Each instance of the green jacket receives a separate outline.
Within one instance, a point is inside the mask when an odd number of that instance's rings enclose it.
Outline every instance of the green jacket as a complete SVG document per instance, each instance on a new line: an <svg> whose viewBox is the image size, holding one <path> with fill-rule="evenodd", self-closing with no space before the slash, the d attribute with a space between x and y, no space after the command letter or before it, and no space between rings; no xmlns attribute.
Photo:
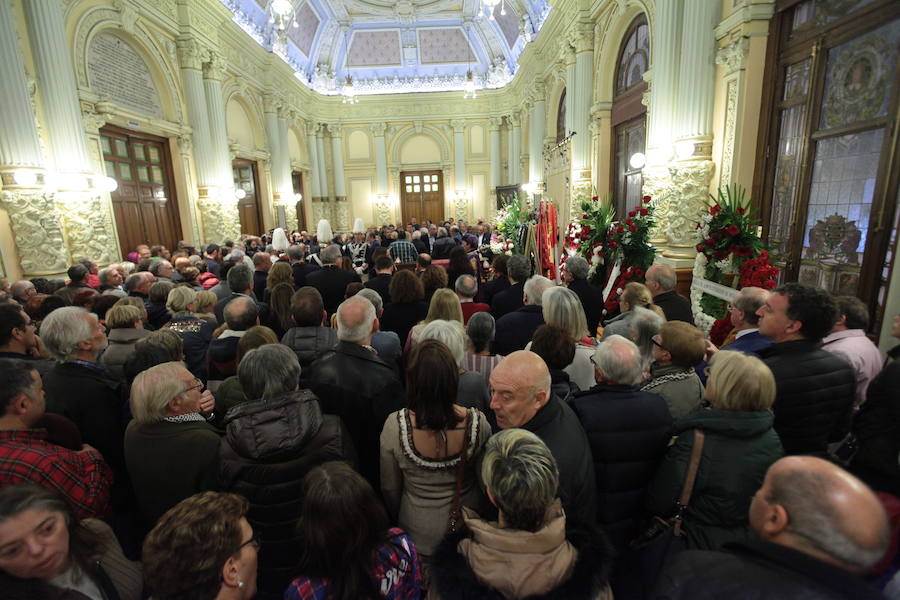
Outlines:
<svg viewBox="0 0 900 600"><path fill-rule="evenodd" d="M773 416L770 411L737 411L707 408L695 412L675 422L673 432L676 437L649 488L647 507L651 513L662 516L674 515L689 462L696 428L701 428L706 435L695 486L684 519L688 548L715 550L725 543L750 539L748 512L752 497L761 486L768 467L784 454L780 440L773 428Z"/></svg>

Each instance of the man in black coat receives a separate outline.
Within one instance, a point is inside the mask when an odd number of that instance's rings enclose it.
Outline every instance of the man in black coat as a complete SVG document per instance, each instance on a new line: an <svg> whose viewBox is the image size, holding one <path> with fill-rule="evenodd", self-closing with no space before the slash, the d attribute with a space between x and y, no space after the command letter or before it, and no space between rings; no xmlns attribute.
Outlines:
<svg viewBox="0 0 900 600"><path fill-rule="evenodd" d="M378 257L375 262L375 275L369 278L364 285L364 287L372 289L380 295L384 305L389 304L391 300L389 288L394 269L394 264L389 256L384 255Z"/></svg>
<svg viewBox="0 0 900 600"><path fill-rule="evenodd" d="M254 296L253 285L252 272L248 266L240 264L228 269L227 282L231 292L216 303L214 310L217 321L221 326L225 321L224 310L227 305L236 298L245 297L249 298L256 303L261 323L268 318L268 305L258 301L258 298Z"/></svg>
<svg viewBox="0 0 900 600"><path fill-rule="evenodd" d="M310 264L304 261L306 254L306 247L302 244L295 244L288 247L287 254L291 265L295 288L296 290L307 285L306 278L312 272L319 270L318 266Z"/></svg>
<svg viewBox="0 0 900 600"><path fill-rule="evenodd" d="M336 262L341 255L341 250L338 245L332 244L321 250L319 256L323 265L322 269L308 274L306 278L306 284L318 289L322 296L329 319L343 300L345 295L347 285L352 282L361 282L361 278L356 273L344 270L336 266Z"/></svg>
<svg viewBox="0 0 900 600"><path fill-rule="evenodd" d="M592 454L598 494L597 516L599 524L605 529L617 551L622 552L638 532L639 521L643 515L642 506L646 490L667 450L672 419L663 397L638 389L642 379L642 359L636 344L620 336L614 334L598 346L593 357L598 385L575 396L572 406L586 433Z"/></svg>
<svg viewBox="0 0 900 600"><path fill-rule="evenodd" d="M496 354L507 355L518 350L523 350L530 341L536 329L545 323L542 310L542 296L544 291L554 286L553 282L543 276L535 275L525 282L523 288L523 299L525 305L505 315L497 320L494 346Z"/></svg>
<svg viewBox="0 0 900 600"><path fill-rule="evenodd" d="M338 342L334 349L325 354L311 365L308 380L310 388L319 399L324 413L340 416L348 428L360 460L360 472L372 485L375 490L380 491L380 435L389 414L406 406L405 392L393 368L379 358L370 347L373 334L379 330L374 305L364 297L354 296L343 302L337 310Z"/></svg>
<svg viewBox="0 0 900 600"><path fill-rule="evenodd" d="M524 283L531 273L531 265L529 259L521 255L514 255L509 258L506 266L509 283L509 287L493 296L490 302L492 315L497 321L503 316L523 306Z"/></svg>
<svg viewBox="0 0 900 600"><path fill-rule="evenodd" d="M585 313L589 335L595 336L599 322L602 317L604 307L603 290L596 286L592 285L587 281L589 266L585 259L576 255L568 258L564 264L563 279L569 289L576 293L580 300Z"/></svg>
<svg viewBox="0 0 900 600"><path fill-rule="evenodd" d="M257 252L252 258L255 268L253 274L253 291L258 300L263 298L267 283L268 272L272 265L271 255L265 252Z"/></svg>
<svg viewBox="0 0 900 600"><path fill-rule="evenodd" d="M647 270L645 283L653 297L653 302L663 310L667 321L678 320L694 324L690 300L676 292L677 277L673 268L667 265L655 264Z"/></svg>
<svg viewBox="0 0 900 600"><path fill-rule="evenodd" d="M587 439L578 418L569 406L551 393L551 376L545 363L538 355L529 351L518 351L509 355L492 370L490 377L492 393L490 406L499 429L520 428L533 432L547 445L557 462L559 473L559 493L567 518L567 527L596 530L596 492L594 471Z"/></svg>
<svg viewBox="0 0 900 600"><path fill-rule="evenodd" d="M831 600L848 599L873 600L885 598L880 592L870 587L860 578L884 556L889 540L888 521L880 501L861 481L829 462L811 457L786 457L770 467L760 490L754 495L749 514L750 525L759 540L726 544L721 551L685 551L674 556L661 575L652 598L660 600L746 600L762 598L785 598L811 600Z"/></svg>
<svg viewBox="0 0 900 600"><path fill-rule="evenodd" d="M772 371L776 384L776 398L772 408L775 416L774 427L782 442L786 454L813 454L825 456L829 443L840 441L849 431L852 406L855 394L855 377L851 366L843 359L821 348L821 340L830 330L836 319L837 305L828 293L816 287L797 283L788 283L774 291L757 313L760 317L759 332L775 341L772 345L759 351L759 355Z"/></svg>

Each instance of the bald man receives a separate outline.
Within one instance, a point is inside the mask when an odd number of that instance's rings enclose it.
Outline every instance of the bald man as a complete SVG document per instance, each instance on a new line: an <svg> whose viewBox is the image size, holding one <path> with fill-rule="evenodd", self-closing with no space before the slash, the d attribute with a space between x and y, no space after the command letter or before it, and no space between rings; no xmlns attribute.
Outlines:
<svg viewBox="0 0 900 600"><path fill-rule="evenodd" d="M749 513L750 526L759 539L745 542L726 544L721 552L689 551L678 554L669 564L657 584L657 593L651 597L661 599L721 599L733 600L765 598L842 599L883 599L884 595L868 586L860 577L871 569L884 555L889 543L889 528L885 511L875 494L860 480L830 462L807 456L790 456L775 462L769 469L762 486L753 499Z"/></svg>
<svg viewBox="0 0 900 600"><path fill-rule="evenodd" d="M596 489L590 447L580 422L570 407L551 392L551 378L548 367L538 355L529 351L517 351L510 354L494 368L490 375L491 397L490 407L500 429L521 428L532 432L544 441L557 461L559 472L559 494L567 516L567 526L596 530Z"/></svg>
<svg viewBox="0 0 900 600"><path fill-rule="evenodd" d="M676 293L677 275L673 267L663 264L654 264L646 272L645 284L653 296L653 302L663 310L668 321L678 320L694 324L690 299Z"/></svg>

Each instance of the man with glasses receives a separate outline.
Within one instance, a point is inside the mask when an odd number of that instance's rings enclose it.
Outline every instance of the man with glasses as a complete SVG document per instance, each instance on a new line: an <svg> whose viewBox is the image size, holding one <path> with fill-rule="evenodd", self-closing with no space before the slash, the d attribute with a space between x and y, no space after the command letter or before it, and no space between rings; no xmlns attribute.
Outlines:
<svg viewBox="0 0 900 600"><path fill-rule="evenodd" d="M772 344L772 339L759 332L759 316L756 312L764 305L770 296L770 292L762 288L754 287L746 287L741 289L728 306L729 317L733 328L730 343L726 342L721 349L724 349L757 355L759 351ZM720 349L713 344L707 340L705 360L697 368L697 373L705 385L706 379L705 370L712 355Z"/></svg>
<svg viewBox="0 0 900 600"><path fill-rule="evenodd" d="M30 318L18 304L9 303L0 305L0 358L20 359L28 362L29 366L38 372L42 377L52 369L54 365L53 361L49 360L43 349L40 338L36 335L34 326Z"/></svg>
<svg viewBox="0 0 900 600"><path fill-rule="evenodd" d="M148 523L155 523L164 512L182 500L198 492L213 489L218 486L220 432L207 421L213 417L214 397L180 362L168 362L153 367L139 374L132 385L131 396L132 421L127 428L124 440L125 457L141 513Z"/></svg>

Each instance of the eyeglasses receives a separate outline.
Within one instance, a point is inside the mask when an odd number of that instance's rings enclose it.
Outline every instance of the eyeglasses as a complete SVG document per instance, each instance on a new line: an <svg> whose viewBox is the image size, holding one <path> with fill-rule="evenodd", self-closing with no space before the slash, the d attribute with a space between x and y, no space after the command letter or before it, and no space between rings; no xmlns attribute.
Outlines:
<svg viewBox="0 0 900 600"><path fill-rule="evenodd" d="M657 339L658 336L653 336L650 341L662 350L668 352L667 348L664 347Z"/></svg>
<svg viewBox="0 0 900 600"><path fill-rule="evenodd" d="M261 547L261 543L257 533L254 532L249 540L240 544L235 552L235 554L239 553L244 547L250 545L258 552Z"/></svg>
<svg viewBox="0 0 900 600"><path fill-rule="evenodd" d="M194 384L186 388L183 393L186 393L195 389L201 389L205 386L204 385L202 381L195 377L193 381L194 381Z"/></svg>

